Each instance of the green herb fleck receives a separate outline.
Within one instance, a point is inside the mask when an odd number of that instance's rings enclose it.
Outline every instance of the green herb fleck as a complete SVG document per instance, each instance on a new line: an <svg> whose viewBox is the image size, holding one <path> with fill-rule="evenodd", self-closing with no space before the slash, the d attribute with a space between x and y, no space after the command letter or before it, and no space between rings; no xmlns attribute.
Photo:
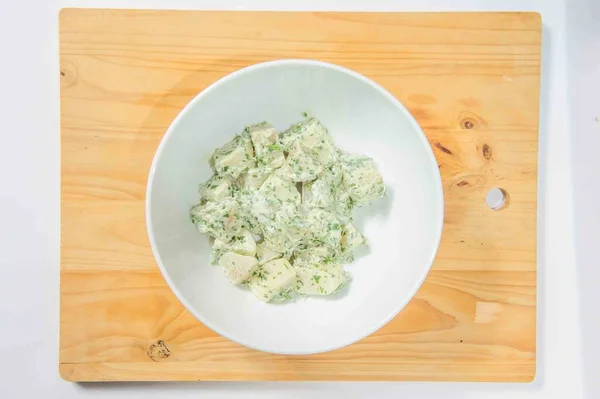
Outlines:
<svg viewBox="0 0 600 399"><path fill-rule="evenodd" d="M318 284L321 277L317 275L313 275L313 280Z"/></svg>
<svg viewBox="0 0 600 399"><path fill-rule="evenodd" d="M261 280L263 281L267 279L266 272L265 274L262 270L258 272L256 276Z"/></svg>
<svg viewBox="0 0 600 399"><path fill-rule="evenodd" d="M341 229L341 228L340 224L336 223L328 225L328 230L331 231L336 231Z"/></svg>
<svg viewBox="0 0 600 399"><path fill-rule="evenodd" d="M284 291L280 293L280 298L281 296L283 300L291 300L292 298L289 292L288 291Z"/></svg>

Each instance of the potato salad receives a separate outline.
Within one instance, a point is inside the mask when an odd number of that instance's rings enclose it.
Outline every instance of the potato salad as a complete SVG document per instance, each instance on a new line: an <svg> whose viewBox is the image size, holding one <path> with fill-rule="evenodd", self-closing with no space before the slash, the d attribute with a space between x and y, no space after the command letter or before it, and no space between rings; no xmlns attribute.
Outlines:
<svg viewBox="0 0 600 399"><path fill-rule="evenodd" d="M212 263L221 267L225 276L235 285L246 284L255 296L264 302L281 302L292 299L296 296L322 296L336 293L349 282L350 278L343 265L353 262L355 248L368 244L366 239L353 223L353 208L367 206L373 201L385 196L386 190L383 180L372 159L367 156L347 153L336 147L328 131L316 118L307 117L281 133L268 123L264 122L249 126L222 147L215 150L210 163L215 174L200 187L200 203L191 209L191 219L199 231L214 239L212 250Z"/></svg>

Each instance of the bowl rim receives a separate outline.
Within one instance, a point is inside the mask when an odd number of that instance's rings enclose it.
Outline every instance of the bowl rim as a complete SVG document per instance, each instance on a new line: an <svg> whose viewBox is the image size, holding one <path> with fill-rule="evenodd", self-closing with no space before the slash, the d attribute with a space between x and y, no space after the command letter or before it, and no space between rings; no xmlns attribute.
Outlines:
<svg viewBox="0 0 600 399"><path fill-rule="evenodd" d="M425 280L438 253L443 231L445 205L441 175L437 167L434 176L434 183L438 206L439 219L434 244L434 248L420 277L414 284L409 295L392 310L389 315L371 328L367 332L353 338L323 349L311 350L280 351L256 346L228 333L223 332L192 306L175 285L165 267L160 256L152 227L151 206L152 208L151 194L153 187L156 168L166 144L172 135L180 121L200 99L230 80L259 69L288 65L301 65L331 69L351 76L369 85L385 97L409 118L410 122L419 134L421 140L425 147L430 163L438 165L432 148L423 130L409 110L394 96L379 84L363 75L350 69L331 63L309 59L279 59L255 64L239 69L220 78L201 91L183 107L168 127L155 152L149 172L146 189L145 208L145 219L147 232L154 257L163 277L171 290L188 311L208 328L220 335L240 345L263 352L281 355L307 355L327 352L347 346L366 338L381 328L398 315L412 299Z"/></svg>

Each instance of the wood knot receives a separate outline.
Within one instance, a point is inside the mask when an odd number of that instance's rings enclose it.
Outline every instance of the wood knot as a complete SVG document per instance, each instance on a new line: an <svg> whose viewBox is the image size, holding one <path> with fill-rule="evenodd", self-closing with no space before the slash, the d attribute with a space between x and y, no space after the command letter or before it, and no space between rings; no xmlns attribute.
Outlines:
<svg viewBox="0 0 600 399"><path fill-rule="evenodd" d="M150 345L147 351L147 355L152 361L157 362L170 356L170 351L163 340L159 340L151 345Z"/></svg>
<svg viewBox="0 0 600 399"><path fill-rule="evenodd" d="M460 189L467 189L475 187L480 187L484 186L486 182L486 178L481 175L471 174L473 175L464 175L459 177L452 183L452 187L456 187Z"/></svg>
<svg viewBox="0 0 600 399"><path fill-rule="evenodd" d="M474 113L469 111L464 111L459 114L458 118L459 126L463 129L470 130L474 129L478 129L487 127L486 122L480 117Z"/></svg>
<svg viewBox="0 0 600 399"><path fill-rule="evenodd" d="M486 160L490 160L492 157L492 151L491 147L487 144L483 144L482 148L482 152L483 156Z"/></svg>
<svg viewBox="0 0 600 399"><path fill-rule="evenodd" d="M452 151L450 150L446 147L440 143L438 142L437 141L434 145L435 147L439 149L443 152L447 154L452 155Z"/></svg>
<svg viewBox="0 0 600 399"><path fill-rule="evenodd" d="M66 61L61 63L59 72L60 76L60 82L61 88L66 88L72 86L76 84L78 78L77 67L71 62Z"/></svg>

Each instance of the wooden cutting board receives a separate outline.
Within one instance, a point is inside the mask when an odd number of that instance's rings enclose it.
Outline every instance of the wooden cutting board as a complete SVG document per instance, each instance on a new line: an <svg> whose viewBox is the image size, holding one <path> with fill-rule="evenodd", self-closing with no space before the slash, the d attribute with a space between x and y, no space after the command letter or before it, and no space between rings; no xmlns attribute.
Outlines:
<svg viewBox="0 0 600 399"><path fill-rule="evenodd" d="M60 12L60 64L62 145L60 375L71 381L148 380L359 380L532 381L536 368L536 201L541 25L538 13L377 13L214 12L65 9ZM446 216L442 242L437 259L425 283L407 307L385 327L354 345L324 354L305 356L275 356L247 349L218 336L195 319L172 294L156 266L146 233L144 215L145 186L151 161L161 137L182 107L205 87L230 72L254 63L281 58L311 58L334 63L356 70L384 86L409 108L422 126L434 150L444 182ZM510 198L502 210L492 210L486 205L485 196L492 187L502 187Z"/></svg>

